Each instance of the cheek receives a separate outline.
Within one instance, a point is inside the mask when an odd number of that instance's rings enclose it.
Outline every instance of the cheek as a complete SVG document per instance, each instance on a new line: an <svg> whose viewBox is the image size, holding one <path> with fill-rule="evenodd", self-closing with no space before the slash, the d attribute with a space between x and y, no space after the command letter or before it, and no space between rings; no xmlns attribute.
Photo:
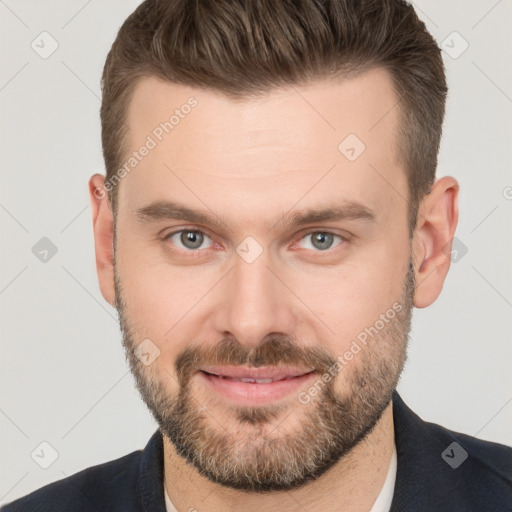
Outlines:
<svg viewBox="0 0 512 512"><path fill-rule="evenodd" d="M180 267L172 265L166 260L165 253L152 247L143 247L138 240L130 240L128 235L118 251L117 271L121 279L123 300L126 306L126 314L129 322L140 339L149 338L157 343L161 351L170 357L184 348L186 342L194 336L194 332L189 332L191 322L203 313L208 301L202 300L208 289L214 287L217 277L214 271L197 267ZM197 328L202 322L194 322Z"/></svg>
<svg viewBox="0 0 512 512"><path fill-rule="evenodd" d="M342 354L350 345L351 341L367 328L374 325L380 319L380 315L390 310L395 302L402 302L403 292L403 284L408 266L408 261L406 252L392 251L387 248L378 249L374 247L369 258L359 254L357 263L346 264L321 275L317 275L309 282L303 278L298 294L316 316L306 313L311 320L322 328L322 333L316 334L330 341L332 353ZM327 326L324 330L321 325ZM318 322L319 317L323 322Z"/></svg>
<svg viewBox="0 0 512 512"><path fill-rule="evenodd" d="M172 325L172 313L178 300L177 296L179 288L176 282L172 285L172 277L155 258L154 251L142 246L141 241L124 234L120 238L121 242L118 246L116 256L116 271L121 284L121 292L129 322L139 335L159 342L163 339L163 335Z"/></svg>

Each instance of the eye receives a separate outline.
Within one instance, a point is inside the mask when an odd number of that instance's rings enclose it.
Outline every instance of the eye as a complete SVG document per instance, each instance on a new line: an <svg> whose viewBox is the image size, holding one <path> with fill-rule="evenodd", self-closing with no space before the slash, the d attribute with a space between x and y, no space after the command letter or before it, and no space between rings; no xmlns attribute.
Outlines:
<svg viewBox="0 0 512 512"><path fill-rule="evenodd" d="M321 251L325 251L333 247L334 239L339 239L340 240L335 246L343 242L344 238L339 235L328 232L318 231L310 233L301 239L300 244L302 248L309 249L315 249ZM302 242L308 240L310 241L304 244Z"/></svg>
<svg viewBox="0 0 512 512"><path fill-rule="evenodd" d="M213 244L211 240L204 232L197 230L182 230L170 234L165 237L164 240L169 240L175 245L182 244L182 248L190 250L196 250L200 249L203 243L208 240L210 241L209 245L202 247L204 249L209 247Z"/></svg>

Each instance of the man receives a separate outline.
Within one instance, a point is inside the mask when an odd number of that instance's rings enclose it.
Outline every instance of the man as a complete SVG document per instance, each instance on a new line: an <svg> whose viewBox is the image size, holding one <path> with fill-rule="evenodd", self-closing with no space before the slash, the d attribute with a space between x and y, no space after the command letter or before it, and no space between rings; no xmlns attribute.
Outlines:
<svg viewBox="0 0 512 512"><path fill-rule="evenodd" d="M125 21L108 56L103 75L102 130L107 176L95 175L89 181L99 281L104 298L118 309L127 358L142 396L160 427L144 449L56 482L4 507L5 512L22 510L211 511L305 510L310 511L512 511L512 448L463 435L423 421L405 405L395 390L405 362L413 306L425 308L438 298L449 268L451 247L458 216L458 184L452 177L434 179L447 90L440 51L408 3L397 0L300 2L251 0L147 0Z"/></svg>

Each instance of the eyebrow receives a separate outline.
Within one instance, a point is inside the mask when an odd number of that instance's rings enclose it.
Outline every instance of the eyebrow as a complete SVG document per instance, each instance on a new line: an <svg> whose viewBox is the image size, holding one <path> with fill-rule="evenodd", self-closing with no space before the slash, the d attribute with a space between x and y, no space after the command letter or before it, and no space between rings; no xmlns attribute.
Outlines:
<svg viewBox="0 0 512 512"><path fill-rule="evenodd" d="M319 222L347 220L361 220L375 222L376 216L372 210L362 204L352 201L339 205L330 206L320 209L310 209L303 212L296 212L292 214L285 214L283 218L280 222L284 222L296 227L303 225Z"/></svg>
<svg viewBox="0 0 512 512"><path fill-rule="evenodd" d="M134 211L135 216L141 221L146 223L164 220L183 220L192 223L197 223L214 226L220 229L226 229L227 225L219 216L205 212L192 209L178 203L170 201L157 201Z"/></svg>
<svg viewBox="0 0 512 512"><path fill-rule="evenodd" d="M376 222L376 215L372 210L361 204L353 201L349 201L339 205L329 206L318 209L308 209L303 211L287 212L279 220L269 227L269 231L282 222L294 228L309 224L320 222L347 220L361 220L371 222ZM215 227L219 229L229 229L227 223L220 217L212 213L192 209L173 201L157 201L134 211L135 216L142 222L147 223L165 220L181 220L192 223L202 224Z"/></svg>

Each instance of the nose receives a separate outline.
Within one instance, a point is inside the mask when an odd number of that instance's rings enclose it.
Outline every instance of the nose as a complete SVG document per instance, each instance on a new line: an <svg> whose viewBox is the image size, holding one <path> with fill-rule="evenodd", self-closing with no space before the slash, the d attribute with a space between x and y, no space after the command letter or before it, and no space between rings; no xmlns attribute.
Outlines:
<svg viewBox="0 0 512 512"><path fill-rule="evenodd" d="M254 348L259 344L270 334L292 334L294 326L294 315L291 300L291 294L281 280L276 277L276 268L269 269L269 262L265 252L256 261L249 263L242 258L235 255L234 268L228 275L220 291L221 296L216 311L215 327L222 336L232 335L241 343L250 348Z"/></svg>

